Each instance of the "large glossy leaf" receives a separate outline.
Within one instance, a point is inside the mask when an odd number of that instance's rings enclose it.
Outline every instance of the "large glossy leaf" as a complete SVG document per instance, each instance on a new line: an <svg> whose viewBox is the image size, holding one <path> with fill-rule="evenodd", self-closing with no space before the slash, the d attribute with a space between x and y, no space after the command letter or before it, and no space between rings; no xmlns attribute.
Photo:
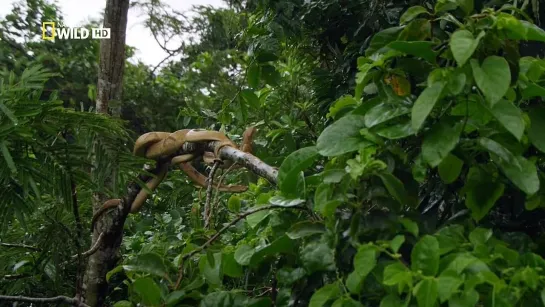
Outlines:
<svg viewBox="0 0 545 307"><path fill-rule="evenodd" d="M346 115L326 128L318 138L316 147L321 155L326 156L336 156L355 151L372 143L363 139L360 134L360 130L365 127L365 123L364 116L358 115Z"/></svg>
<svg viewBox="0 0 545 307"><path fill-rule="evenodd" d="M223 272L226 276L234 277L234 278L243 276L243 270L240 264L236 261L234 257L234 253L230 253L228 254L223 254L222 264L222 268Z"/></svg>
<svg viewBox="0 0 545 307"><path fill-rule="evenodd" d="M407 193L404 186L402 181L401 181L393 175L389 173L378 173L377 175L382 181L388 191L400 204L405 205L407 204Z"/></svg>
<svg viewBox="0 0 545 307"><path fill-rule="evenodd" d="M329 284L324 286L316 291L312 296L309 303L309 307L319 307L323 306L330 300L332 300L336 298L340 295L340 289L338 284L336 283L332 283L334 284Z"/></svg>
<svg viewBox="0 0 545 307"><path fill-rule="evenodd" d="M255 252L255 249L250 246L246 244L242 244L244 245L239 246L235 252L234 257L234 258L237 262L238 263L242 265L249 265L252 257Z"/></svg>
<svg viewBox="0 0 545 307"><path fill-rule="evenodd" d="M459 122L452 124L445 121L441 121L433 127L427 135L426 135L422 144L422 157L430 166L434 167L438 166L449 153L455 148L458 143L463 126L463 124Z"/></svg>
<svg viewBox="0 0 545 307"><path fill-rule="evenodd" d="M466 195L465 203L467 208L471 210L472 218L478 221L482 219L494 205L497 200L503 195L504 188L503 184L492 180L491 176L484 171L476 167L472 167L469 171L464 188Z"/></svg>
<svg viewBox="0 0 545 307"><path fill-rule="evenodd" d="M400 24L405 24L411 21L418 16L422 14L429 14L428 10L425 8L421 6L414 6L407 9L400 18Z"/></svg>
<svg viewBox="0 0 545 307"><path fill-rule="evenodd" d="M374 131L377 135L391 140L404 138L408 136L413 135L415 132L412 127L411 119L406 121L389 126L379 128Z"/></svg>
<svg viewBox="0 0 545 307"><path fill-rule="evenodd" d="M205 255L201 256L199 263L200 272L208 283L212 285L221 285L223 277L222 264L222 253L216 253L212 255L213 263L207 258L210 258Z"/></svg>
<svg viewBox="0 0 545 307"><path fill-rule="evenodd" d="M438 166L438 172L441 178L445 183L449 184L453 182L457 179L461 172L463 164L462 160L452 154L448 154L442 161Z"/></svg>
<svg viewBox="0 0 545 307"><path fill-rule="evenodd" d="M147 254L138 255L135 260L134 264L124 265L123 269L127 271L146 272L155 275L159 277L164 277L168 275L168 270L161 256L155 253L145 253Z"/></svg>
<svg viewBox="0 0 545 307"><path fill-rule="evenodd" d="M368 274L373 270L377 263L377 253L376 248L370 245L364 245L360 247L359 246L358 251L354 257L354 271L347 276L346 285L350 292L354 294L360 293L363 282Z"/></svg>
<svg viewBox="0 0 545 307"><path fill-rule="evenodd" d="M300 177L300 173L310 166L315 161L318 156L318 152L315 146L310 147L305 147L293 152L285 159L280 167L278 174L278 184L282 192L286 195L297 196L298 194L298 181Z"/></svg>
<svg viewBox="0 0 545 307"><path fill-rule="evenodd" d="M295 242L287 236L284 235L270 243L260 248L255 250L255 252L252 256L250 262L251 266L255 267L258 265L268 257L273 256L280 253L291 253L295 251Z"/></svg>
<svg viewBox="0 0 545 307"><path fill-rule="evenodd" d="M497 56L488 56L480 66L478 61L474 59L471 60L471 64L474 78L477 85L487 99L488 104L492 107L502 99L508 91L511 80L511 75L509 65L505 58Z"/></svg>
<svg viewBox="0 0 545 307"><path fill-rule="evenodd" d="M286 233L287 236L292 239L298 239L320 233L324 233L326 229L324 224L322 223L306 221L303 221L292 226Z"/></svg>
<svg viewBox="0 0 545 307"><path fill-rule="evenodd" d="M370 128L389 120L405 114L407 114L411 111L407 107L386 103L382 103L372 108L365 114L364 118L366 127Z"/></svg>
<svg viewBox="0 0 545 307"><path fill-rule="evenodd" d="M433 50L435 43L428 41L396 41L389 44L388 45L389 48L417 57L421 57L429 62L435 63L435 59L437 55L437 52Z"/></svg>
<svg viewBox="0 0 545 307"><path fill-rule="evenodd" d="M502 99L493 107L489 109L493 116L499 121L502 126L520 141L524 132L525 126L523 117L521 112L519 108L512 103L506 100Z"/></svg>
<svg viewBox="0 0 545 307"><path fill-rule="evenodd" d="M133 292L137 294L140 298L142 303L146 306L160 306L162 299L161 291L159 287L152 278L141 278L134 281L131 286Z"/></svg>
<svg viewBox="0 0 545 307"><path fill-rule="evenodd" d="M418 131L421 127L430 113L441 96L445 87L445 82L436 82L426 88L420 95L414 104L412 110L411 117L412 123L412 127L414 131Z"/></svg>
<svg viewBox="0 0 545 307"><path fill-rule="evenodd" d="M434 307L436 303L438 295L438 287L436 279L424 279L419 282L413 289L413 295L416 297L419 307Z"/></svg>
<svg viewBox="0 0 545 307"><path fill-rule="evenodd" d="M378 51L387 45L391 42L396 40L398 36L403 29L403 27L392 27L381 31L375 34L371 40L369 47L366 51L366 55L368 56Z"/></svg>
<svg viewBox="0 0 545 307"><path fill-rule="evenodd" d="M478 144L480 145L491 153L495 154L497 156L501 159L508 164L512 164L515 167L519 169L522 167L516 157L506 148L497 142L493 140L484 137L478 139Z"/></svg>
<svg viewBox="0 0 545 307"><path fill-rule="evenodd" d="M539 178L537 173L537 169L535 164L521 156L516 156L517 163L513 164L503 160L497 161L500 167L507 177L520 189L529 195L533 195L539 190L540 184ZM517 167L520 165L522 167Z"/></svg>
<svg viewBox="0 0 545 307"><path fill-rule="evenodd" d="M424 235L415 245L411 253L411 270L416 271L421 270L424 275L430 276L434 276L437 274L439 267L439 244L438 240L434 237L429 235Z"/></svg>
<svg viewBox="0 0 545 307"><path fill-rule="evenodd" d="M463 29L462 30L458 30L453 33L450 39L450 49L457 63L460 67L464 65L471 57L475 51L479 44L481 39L484 35L484 32L483 32L475 38L471 32L467 30Z"/></svg>

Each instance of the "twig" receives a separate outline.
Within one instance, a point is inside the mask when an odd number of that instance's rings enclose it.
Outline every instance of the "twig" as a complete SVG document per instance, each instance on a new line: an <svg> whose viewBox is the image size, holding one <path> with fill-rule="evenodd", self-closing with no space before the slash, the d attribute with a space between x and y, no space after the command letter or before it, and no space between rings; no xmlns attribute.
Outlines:
<svg viewBox="0 0 545 307"><path fill-rule="evenodd" d="M211 212L210 208L212 196L213 186L213 181L215 173L219 166L221 162L218 160L219 161L215 161L212 167L207 180L207 184L206 197L204 211L204 228L208 228L210 222Z"/></svg>
<svg viewBox="0 0 545 307"><path fill-rule="evenodd" d="M0 295L0 301L8 301L38 303L63 303L70 304L75 306L84 307L91 307L83 303L78 302L78 299L72 298L65 296L59 296L47 298L39 298L20 296L10 296Z"/></svg>
<svg viewBox="0 0 545 307"><path fill-rule="evenodd" d="M225 177L231 170L233 170L237 163L233 163L226 171L222 173L220 177L217 186L216 184L216 189L213 202L212 201L212 205L213 211L217 212L216 209L217 211L219 200L219 188L222 184Z"/></svg>
<svg viewBox="0 0 545 307"><path fill-rule="evenodd" d="M0 241L0 246L8 247L9 248L22 248L29 249L34 251L38 251L38 252L42 251L41 249L33 246L22 244L3 243L1 243Z"/></svg>
<svg viewBox="0 0 545 307"><path fill-rule="evenodd" d="M271 205L267 206L260 207L255 209L241 214L236 218L232 221L226 225L217 232L207 241L205 243L189 253L183 256L182 259L185 260L191 257L197 253L203 250L216 240L219 236L229 228L241 220L252 214L262 211L272 209L288 209L307 210L308 208L300 206L289 207L278 205Z"/></svg>

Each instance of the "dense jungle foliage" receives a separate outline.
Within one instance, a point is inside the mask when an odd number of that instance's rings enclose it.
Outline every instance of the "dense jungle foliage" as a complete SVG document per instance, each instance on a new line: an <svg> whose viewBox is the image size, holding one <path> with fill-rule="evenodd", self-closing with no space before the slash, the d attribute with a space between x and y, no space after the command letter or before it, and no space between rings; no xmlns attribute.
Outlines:
<svg viewBox="0 0 545 307"><path fill-rule="evenodd" d="M89 249L92 193L98 190L119 198L147 160L131 155L135 138L146 132L199 128L224 131L237 142L247 126L258 127L253 154L279 170L277 186L244 169L222 174L223 182L249 184L248 191L237 195L214 191L212 227L204 228L201 216L206 190L194 186L182 172L170 172L139 214L130 215L126 222L119 263L108 275L108 306L335 306L424 306L545 306L545 88L545 4L537 0L418 0L266 0L228 1L228 8L195 7L195 14L186 17L173 13L156 0L131 3L148 13L147 25L162 44L173 35L193 34L200 39L185 42L160 68L130 61L133 49L128 49L122 101L111 102L109 107L122 109L119 117L95 114L99 40L41 40L41 21L62 21L62 12L47 0L25 0L0 22L0 306L2 295L38 297L74 296L76 276L83 266L73 255ZM221 234L208 247L199 248L220 230ZM103 186L106 176L114 177L112 188Z"/></svg>

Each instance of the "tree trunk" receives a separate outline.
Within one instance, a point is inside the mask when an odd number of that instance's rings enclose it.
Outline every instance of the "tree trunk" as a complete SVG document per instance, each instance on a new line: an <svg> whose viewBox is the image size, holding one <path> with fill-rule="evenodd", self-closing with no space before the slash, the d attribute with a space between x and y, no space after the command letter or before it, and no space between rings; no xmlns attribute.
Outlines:
<svg viewBox="0 0 545 307"><path fill-rule="evenodd" d="M125 62L125 42L129 0L107 0L104 19L104 28L110 28L111 34L109 39L101 40L96 107L97 113L109 114L110 102L114 102L118 106L122 98L123 75ZM122 240L123 226L126 215L122 210L114 210L111 214L105 215L97 224L93 232L92 243L93 247L101 232L105 234L101 245L97 252L90 257L85 274L84 284L85 298L86 303L91 306L103 306L108 292L108 285L106 279L107 272L114 268L118 259L119 248ZM106 195L96 192L93 196L93 213L97 212L106 199ZM105 179L104 186L111 185L111 180Z"/></svg>

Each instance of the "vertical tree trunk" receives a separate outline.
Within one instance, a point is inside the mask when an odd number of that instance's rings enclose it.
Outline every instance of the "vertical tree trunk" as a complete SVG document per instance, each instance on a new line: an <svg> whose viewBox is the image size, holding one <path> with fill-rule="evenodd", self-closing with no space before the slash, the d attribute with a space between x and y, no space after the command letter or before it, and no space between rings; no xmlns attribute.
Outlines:
<svg viewBox="0 0 545 307"><path fill-rule="evenodd" d="M110 101L120 102L122 98L123 75L125 62L125 42L129 0L107 0L104 19L104 28L110 28L111 34L110 39L102 40L100 46L100 57L97 89L96 112L108 114ZM108 285L106 279L107 272L115 267L118 253L122 238L125 215L119 210L115 210L111 213L118 215L109 220L106 215L98 222L93 233L92 246L97 240L101 232L105 232L100 249L90 257L85 274L84 286L86 303L91 306L102 306L107 295ZM93 212L95 213L107 198L101 193L94 193L93 198ZM111 181L106 178L104 185L109 185Z"/></svg>

